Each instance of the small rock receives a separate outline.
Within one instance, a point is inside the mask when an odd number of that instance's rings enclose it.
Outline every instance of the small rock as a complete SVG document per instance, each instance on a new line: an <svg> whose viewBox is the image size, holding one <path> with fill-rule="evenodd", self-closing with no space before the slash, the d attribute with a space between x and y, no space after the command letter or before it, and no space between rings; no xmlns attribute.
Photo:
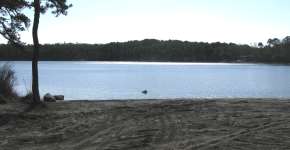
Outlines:
<svg viewBox="0 0 290 150"><path fill-rule="evenodd" d="M54 98L57 100L64 100L64 95L54 95Z"/></svg>
<svg viewBox="0 0 290 150"><path fill-rule="evenodd" d="M43 100L46 102L56 102L56 100L54 96L53 96L49 93L48 93L44 95Z"/></svg>

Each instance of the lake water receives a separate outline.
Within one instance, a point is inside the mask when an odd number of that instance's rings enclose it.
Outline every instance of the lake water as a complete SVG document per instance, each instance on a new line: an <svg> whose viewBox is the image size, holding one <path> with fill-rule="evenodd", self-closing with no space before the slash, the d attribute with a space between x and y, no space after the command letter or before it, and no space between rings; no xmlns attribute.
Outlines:
<svg viewBox="0 0 290 150"><path fill-rule="evenodd" d="M72 100L82 99L87 100L133 99L149 99L182 98L276 98L290 98L290 66L284 65L248 64L210 63L146 63L124 62L74 62L40 62L39 66L40 86L40 90L42 95L46 93L59 94L65 95L65 99ZM22 94L29 90L31 85L31 62L12 62L16 71L18 80L17 91ZM142 90L147 90L148 94L142 94Z"/></svg>

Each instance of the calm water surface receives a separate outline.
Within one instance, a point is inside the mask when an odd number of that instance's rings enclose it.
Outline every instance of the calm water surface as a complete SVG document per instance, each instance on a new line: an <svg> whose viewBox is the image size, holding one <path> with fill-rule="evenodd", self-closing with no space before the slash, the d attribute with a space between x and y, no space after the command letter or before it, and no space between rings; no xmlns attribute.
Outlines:
<svg viewBox="0 0 290 150"><path fill-rule="evenodd" d="M284 65L246 64L210 63L152 63L114 62L40 62L39 68L40 84L40 90L42 95L48 92L54 94L64 94L66 99L71 100L81 99L90 100L129 99L182 98L233 98L237 97L242 98L290 98L290 66ZM18 79L17 89L19 93L23 94L30 89L31 83L31 62L12 62L16 71ZM143 89L148 91L147 95L142 94Z"/></svg>

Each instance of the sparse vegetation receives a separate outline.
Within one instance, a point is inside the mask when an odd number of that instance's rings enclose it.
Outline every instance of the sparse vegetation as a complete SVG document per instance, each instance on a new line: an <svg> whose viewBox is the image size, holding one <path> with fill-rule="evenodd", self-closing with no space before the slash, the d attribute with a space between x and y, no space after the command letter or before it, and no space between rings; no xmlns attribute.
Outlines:
<svg viewBox="0 0 290 150"><path fill-rule="evenodd" d="M14 87L16 83L16 78L14 70L13 70L11 65L7 63L6 63L0 67L0 93L1 97L8 98L13 98L17 97L17 94L14 88Z"/></svg>

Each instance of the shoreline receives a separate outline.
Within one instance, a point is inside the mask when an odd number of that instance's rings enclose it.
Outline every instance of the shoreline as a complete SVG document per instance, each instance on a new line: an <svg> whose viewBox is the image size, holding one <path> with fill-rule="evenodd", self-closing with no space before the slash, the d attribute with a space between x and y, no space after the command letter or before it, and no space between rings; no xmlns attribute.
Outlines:
<svg viewBox="0 0 290 150"><path fill-rule="evenodd" d="M278 101L276 102L283 101L290 101L290 98L175 98L169 99L171 98L166 98L162 99L162 98L160 99L111 99L105 100L107 99L103 99L97 100L99 99L91 100L64 100L63 102L158 102L183 101L192 101L199 102L197 101L204 102L210 101L225 102L229 102L234 101L232 102L241 101L247 101L252 102L250 101L257 102L261 102L274 101L272 102ZM57 102L61 102L62 101L59 101Z"/></svg>
<svg viewBox="0 0 290 150"><path fill-rule="evenodd" d="M145 63L153 63L168 64L166 63L181 64L202 64L208 63L217 64L215 63L222 64L222 63L229 64L254 64L271 65L290 65L290 63L276 62L265 62L245 61L241 62L237 61L200 61L125 61L127 60L121 61L123 60L117 61L107 61L89 60L39 60L39 62L93 62L106 63L110 64L111 63L115 64L124 63ZM31 60L1 60L0 58L0 62L31 62Z"/></svg>

